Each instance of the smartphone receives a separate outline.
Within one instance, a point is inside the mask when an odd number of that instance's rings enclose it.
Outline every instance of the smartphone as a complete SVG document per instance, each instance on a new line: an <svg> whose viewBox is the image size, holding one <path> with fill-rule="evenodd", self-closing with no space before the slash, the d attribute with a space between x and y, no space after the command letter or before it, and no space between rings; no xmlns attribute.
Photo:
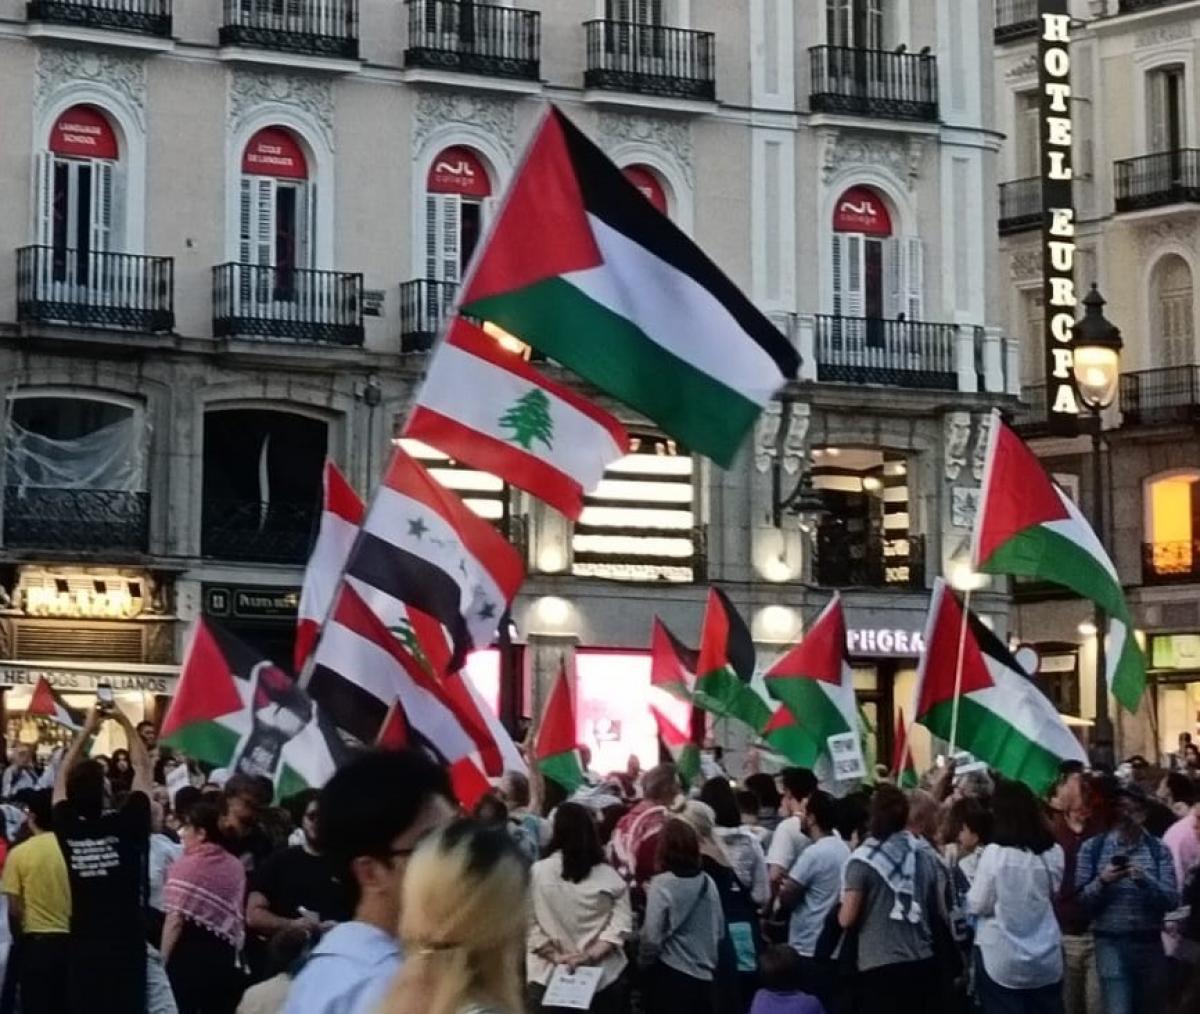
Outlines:
<svg viewBox="0 0 1200 1014"><path fill-rule="evenodd" d="M1119 869L1126 869L1129 865L1129 859L1127 855L1121 854L1114 855L1110 861L1113 866Z"/></svg>
<svg viewBox="0 0 1200 1014"><path fill-rule="evenodd" d="M112 686L105 683L99 683L96 688L96 693L97 703L100 710L107 711L112 710L115 705L115 701Z"/></svg>

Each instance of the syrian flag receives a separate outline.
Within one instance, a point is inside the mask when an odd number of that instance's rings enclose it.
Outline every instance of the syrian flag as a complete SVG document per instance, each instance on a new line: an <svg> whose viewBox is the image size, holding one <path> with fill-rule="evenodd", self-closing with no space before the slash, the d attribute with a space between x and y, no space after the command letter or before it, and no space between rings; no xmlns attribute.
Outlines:
<svg viewBox="0 0 1200 1014"><path fill-rule="evenodd" d="M243 773L270 777L280 799L306 788L320 788L350 753L331 721L288 673L207 619L199 619L182 666L177 690L163 723L159 740L195 759Z"/></svg>
<svg viewBox="0 0 1200 1014"><path fill-rule="evenodd" d="M674 762L685 785L691 785L701 774L700 753L704 731L704 715L695 708L692 702L692 692L695 684L698 652L683 645L659 618L654 618L651 639L651 686L649 692L649 706L656 723L660 740Z"/></svg>
<svg viewBox="0 0 1200 1014"><path fill-rule="evenodd" d="M584 494L597 487L607 465L626 454L629 442L627 432L613 416L561 384L551 381L519 357L507 351L481 328L455 317L448 334L433 355L425 381L405 428L405 436L423 441L458 460L491 473L547 502L574 521L582 514Z"/></svg>
<svg viewBox="0 0 1200 1014"><path fill-rule="evenodd" d="M994 412L990 432L984 479L973 539L973 566L978 572L1029 577L1061 584L1101 607L1109 618L1106 679L1111 693L1128 711L1136 711L1146 687L1146 661L1133 633L1133 623L1118 574L1102 544L1074 502L1051 480L1030 448Z"/></svg>
<svg viewBox="0 0 1200 1014"><path fill-rule="evenodd" d="M578 750L577 728L570 684L564 664L560 669L544 709L535 742L534 753L537 767L544 776L556 782L571 795L584 784L585 778Z"/></svg>
<svg viewBox="0 0 1200 1014"><path fill-rule="evenodd" d="M807 741L803 750L798 750L793 759L800 767L816 768L821 761L833 761L830 739L850 734L857 740L860 734L852 671L846 652L846 624L840 596L835 594L799 643L780 658L765 675L769 693L787 707Z"/></svg>
<svg viewBox="0 0 1200 1014"><path fill-rule="evenodd" d="M965 629L963 606L940 578L935 583L925 635L925 651L918 670L915 720L943 740L950 741L954 731L954 747L964 749L1011 779L1023 781L1039 795L1053 784L1065 760L1086 761L1085 751L1047 698L1031 681L1002 642L968 610ZM961 684L956 729L952 731L957 667L961 649Z"/></svg>
<svg viewBox="0 0 1200 1014"><path fill-rule="evenodd" d="M524 572L519 554L488 522L474 514L457 496L437 483L420 464L398 447L365 518L360 535L348 559L346 571L358 591L389 628L407 620L410 607L435 621L444 629L452 647L446 670L458 671L471 648L490 644L503 614L523 580Z"/></svg>
<svg viewBox="0 0 1200 1014"><path fill-rule="evenodd" d="M487 243L477 252L460 297L462 313L497 324L654 421L670 435L727 468L744 437L773 393L796 374L799 359L795 349L693 242L664 216L647 213L645 198L622 173L562 112L552 106L546 113L507 194Z"/></svg>
<svg viewBox="0 0 1200 1014"><path fill-rule="evenodd" d="M318 535L306 568L298 609L294 662L296 673L301 672L315 645L320 627L328 612L364 515L364 504L332 461L327 459L324 467L323 508Z"/></svg>
<svg viewBox="0 0 1200 1014"><path fill-rule="evenodd" d="M709 593L702 630L694 697L696 705L715 715L737 719L761 735L772 717L771 708L749 685L754 673L755 651L749 629L724 592L714 586Z"/></svg>
<svg viewBox="0 0 1200 1014"><path fill-rule="evenodd" d="M82 716L66 704L61 695L53 689L45 676L39 676L26 710L27 715L40 717L73 731L78 732L83 726Z"/></svg>
<svg viewBox="0 0 1200 1014"><path fill-rule="evenodd" d="M920 782L909 744L908 731L904 718L903 708L898 710L894 739L893 757L891 769L892 774L898 786L905 789L916 788Z"/></svg>

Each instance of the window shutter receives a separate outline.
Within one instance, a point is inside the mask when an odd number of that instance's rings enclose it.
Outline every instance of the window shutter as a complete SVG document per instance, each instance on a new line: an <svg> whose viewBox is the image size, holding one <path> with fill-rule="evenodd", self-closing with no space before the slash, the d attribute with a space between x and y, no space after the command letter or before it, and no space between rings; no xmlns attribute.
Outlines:
<svg viewBox="0 0 1200 1014"><path fill-rule="evenodd" d="M36 177L35 182L36 191L35 200L35 243L44 246L51 246L53 234L54 172L54 156L49 150L37 153L35 168Z"/></svg>
<svg viewBox="0 0 1200 1014"><path fill-rule="evenodd" d="M863 258L863 241L861 236L853 234L844 234L842 238L844 243L843 258L843 316L860 319L865 313L865 304Z"/></svg>
<svg viewBox="0 0 1200 1014"><path fill-rule="evenodd" d="M901 313L907 314L907 309L902 281L903 269L903 253L900 240L896 238L887 238L883 243L884 294L883 309L883 318L891 320L898 319Z"/></svg>
<svg viewBox="0 0 1200 1014"><path fill-rule="evenodd" d="M254 193L252 227L252 263L262 266L269 266L274 263L275 241L275 179L258 177L253 181Z"/></svg>
<svg viewBox="0 0 1200 1014"><path fill-rule="evenodd" d="M111 249L114 191L114 164L106 161L96 161L92 163L93 172L91 178L93 191L91 197L90 250L94 253L101 253Z"/></svg>
<svg viewBox="0 0 1200 1014"><path fill-rule="evenodd" d="M238 248L238 261L243 264L251 264L253 255L253 215L252 211L253 199L253 179L248 177L243 177L240 182L239 215Z"/></svg>
<svg viewBox="0 0 1200 1014"><path fill-rule="evenodd" d="M1168 133L1167 72L1158 69L1148 74L1148 81L1149 145L1151 153L1159 153L1165 151L1168 145Z"/></svg>
<svg viewBox="0 0 1200 1014"><path fill-rule="evenodd" d="M438 232L439 224L438 205L439 195L428 194L426 198L425 247L425 271L424 275L427 280L435 280L439 277L438 268L438 257L439 241Z"/></svg>
<svg viewBox="0 0 1200 1014"><path fill-rule="evenodd" d="M905 241L905 264L906 312L908 321L918 321L923 319L923 251L922 242L919 237L908 237Z"/></svg>
<svg viewBox="0 0 1200 1014"><path fill-rule="evenodd" d="M458 195L440 195L440 234L439 238L440 272L441 281L456 282L460 280L460 238L461 202Z"/></svg>
<svg viewBox="0 0 1200 1014"><path fill-rule="evenodd" d="M317 268L316 256L317 214L317 185L315 181L310 181L302 186L302 200L301 207L302 221L298 230L301 244L297 258L297 266L303 268Z"/></svg>

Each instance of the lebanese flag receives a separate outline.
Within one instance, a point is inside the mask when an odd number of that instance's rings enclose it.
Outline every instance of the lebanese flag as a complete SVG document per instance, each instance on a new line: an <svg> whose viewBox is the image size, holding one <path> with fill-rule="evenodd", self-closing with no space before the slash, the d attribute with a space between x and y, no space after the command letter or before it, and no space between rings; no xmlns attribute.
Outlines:
<svg viewBox="0 0 1200 1014"><path fill-rule="evenodd" d="M851 667L846 653L846 624L840 596L836 593L805 634L802 641L782 656L766 674L765 679L769 694L784 704L796 720L808 743L791 758L799 766L815 768L820 760L832 761L828 743L830 737L850 733L859 734L858 714Z"/></svg>
<svg viewBox="0 0 1200 1014"><path fill-rule="evenodd" d="M496 324L652 420L671 436L727 468L765 404L798 371L798 351L692 241L663 215L648 213L642 192L557 108L549 107L505 196L488 241L477 251L462 288L461 313Z"/></svg>
<svg viewBox="0 0 1200 1014"><path fill-rule="evenodd" d="M485 470L542 499L574 521L583 511L584 495L598 486L606 466L626 454L629 442L625 429L613 416L565 386L549 380L521 358L501 348L497 341L472 323L457 317L433 356L425 380L406 426L405 435L422 441L471 466Z"/></svg>
<svg viewBox="0 0 1200 1014"><path fill-rule="evenodd" d="M750 684L754 672L755 650L748 627L724 592L714 586L709 593L703 624L694 695L696 705L717 716L733 718L747 725L761 735L772 717L771 709L753 689Z"/></svg>
<svg viewBox="0 0 1200 1014"><path fill-rule="evenodd" d="M654 617L651 639L651 686L649 692L649 707L656 722L659 738L675 764L685 785L691 785L701 774L700 753L704 731L704 715L692 704L692 694L696 679L698 652L683 645L659 618Z"/></svg>
<svg viewBox="0 0 1200 1014"><path fill-rule="evenodd" d="M919 778L915 767L915 763L909 746L908 731L904 718L903 708L898 710L894 739L893 757L891 770L898 786L906 789L918 787Z"/></svg>
<svg viewBox="0 0 1200 1014"><path fill-rule="evenodd" d="M37 716L76 732L82 728L83 722L78 712L67 705L60 694L53 689L44 675L39 677L25 711L29 715Z"/></svg>
<svg viewBox="0 0 1200 1014"><path fill-rule="evenodd" d="M408 610L417 610L443 628L452 648L444 671L458 671L470 649L490 644L501 618L524 578L524 569L518 552L485 520L473 513L456 495L442 486L418 463L397 446L380 487L367 512L361 532L345 568L356 589L389 628L409 619Z"/></svg>
<svg viewBox="0 0 1200 1014"><path fill-rule="evenodd" d="M1146 687L1146 661L1133 633L1133 622L1117 571L1095 532L1073 501L1054 483L1030 448L993 412L983 483L973 539L973 566L978 572L1031 577L1060 584L1100 606L1109 618L1106 679L1111 693L1130 712L1136 711Z"/></svg>
<svg viewBox="0 0 1200 1014"><path fill-rule="evenodd" d="M918 669L915 720L943 740L950 741L954 732L954 746L965 750L1009 778L1024 782L1039 795L1054 784L1064 760L1087 761L1081 744L1063 722L1049 699L1038 689L1003 643L968 609L965 629L963 607L942 579L936 580L925 635L925 650ZM956 674L961 650L961 678L956 731L953 727Z"/></svg>
<svg viewBox="0 0 1200 1014"><path fill-rule="evenodd" d="M544 776L556 782L571 795L586 781L578 750L578 737L570 684L564 664L560 669L544 709L535 741L534 752L537 767Z"/></svg>
<svg viewBox="0 0 1200 1014"><path fill-rule="evenodd" d="M295 672L300 673L314 648L320 628L328 612L364 515L364 503L333 462L327 458L324 469L323 488L323 509L317 538L306 568L298 609L294 657Z"/></svg>

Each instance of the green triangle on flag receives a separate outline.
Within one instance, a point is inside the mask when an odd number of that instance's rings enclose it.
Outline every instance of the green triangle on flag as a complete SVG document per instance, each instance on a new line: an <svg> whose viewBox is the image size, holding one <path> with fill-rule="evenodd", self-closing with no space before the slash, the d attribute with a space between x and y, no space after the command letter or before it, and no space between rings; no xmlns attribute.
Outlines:
<svg viewBox="0 0 1200 1014"><path fill-rule="evenodd" d="M715 715L740 721L760 736L772 718L771 709L751 687L750 682L754 672L755 649L748 627L725 593L717 587L711 587L709 593L702 630L694 697L697 706Z"/></svg>
<svg viewBox="0 0 1200 1014"><path fill-rule="evenodd" d="M907 726L904 719L903 709L898 709L894 740L891 772L898 786L905 789L916 788L919 783L919 778L910 746Z"/></svg>
<svg viewBox="0 0 1200 1014"><path fill-rule="evenodd" d="M575 792L584 784L585 778L578 751L578 737L571 688L564 662L559 671L544 709L534 746L534 755L537 766L544 776L556 782L570 794Z"/></svg>

